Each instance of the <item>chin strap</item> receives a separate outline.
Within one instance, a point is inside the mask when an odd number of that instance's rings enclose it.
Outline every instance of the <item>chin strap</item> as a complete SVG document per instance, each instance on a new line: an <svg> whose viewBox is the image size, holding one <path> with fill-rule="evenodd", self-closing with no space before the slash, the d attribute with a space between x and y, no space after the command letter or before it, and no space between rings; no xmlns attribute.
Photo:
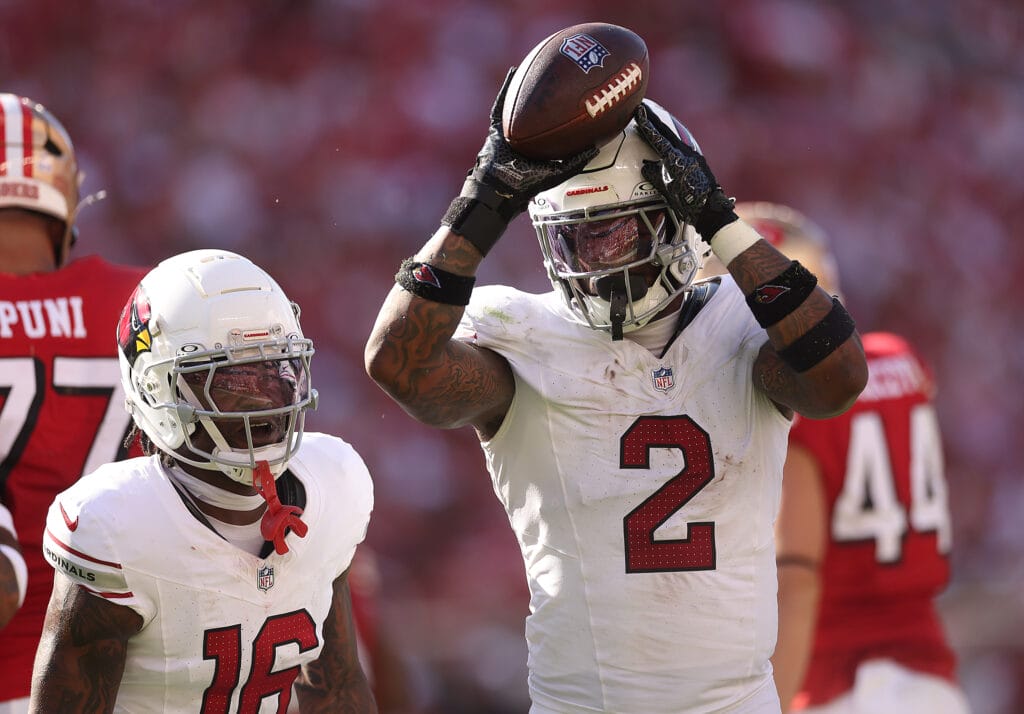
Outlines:
<svg viewBox="0 0 1024 714"><path fill-rule="evenodd" d="M254 486L267 502L268 507L261 521L261 533L264 539L272 542L277 553L284 555L289 549L285 541L286 532L290 529L300 538L305 536L309 526L299 519L303 510L297 506L282 504L277 494L275 481L267 461L259 461L254 472Z"/></svg>
<svg viewBox="0 0 1024 714"><path fill-rule="evenodd" d="M648 293L648 286L641 276L628 275L628 289L626 279L619 275L601 277L595 281L595 286L599 297L609 302L610 306L609 316L611 324L611 336L613 341L623 340L623 325L627 315L627 306L630 302L642 299Z"/></svg>
<svg viewBox="0 0 1024 714"><path fill-rule="evenodd" d="M613 341L618 341L623 339L623 325L626 315L626 308L628 301L627 294L623 291L613 290L610 295L610 309L611 337Z"/></svg>

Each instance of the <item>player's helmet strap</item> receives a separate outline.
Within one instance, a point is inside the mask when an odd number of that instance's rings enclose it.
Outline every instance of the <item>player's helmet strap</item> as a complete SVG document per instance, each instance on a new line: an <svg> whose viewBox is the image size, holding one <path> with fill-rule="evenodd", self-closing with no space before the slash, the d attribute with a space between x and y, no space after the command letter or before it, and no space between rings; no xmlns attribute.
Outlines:
<svg viewBox="0 0 1024 714"><path fill-rule="evenodd" d="M693 287L680 313L675 334L667 343L660 357L663 358L680 334L693 320L710 299L720 286L720 278L716 277Z"/></svg>

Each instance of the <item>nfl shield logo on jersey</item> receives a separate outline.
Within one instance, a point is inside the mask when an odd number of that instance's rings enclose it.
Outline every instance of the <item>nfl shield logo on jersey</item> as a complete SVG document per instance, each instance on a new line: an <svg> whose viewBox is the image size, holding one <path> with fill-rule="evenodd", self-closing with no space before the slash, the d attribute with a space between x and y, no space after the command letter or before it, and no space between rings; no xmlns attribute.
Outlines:
<svg viewBox="0 0 1024 714"><path fill-rule="evenodd" d="M663 367L652 371L652 380L654 388L660 391L666 392L674 386L674 380L672 368Z"/></svg>
<svg viewBox="0 0 1024 714"><path fill-rule="evenodd" d="M274 584L274 568L269 566L264 566L258 570L257 577L257 582L258 588L262 591L268 591Z"/></svg>

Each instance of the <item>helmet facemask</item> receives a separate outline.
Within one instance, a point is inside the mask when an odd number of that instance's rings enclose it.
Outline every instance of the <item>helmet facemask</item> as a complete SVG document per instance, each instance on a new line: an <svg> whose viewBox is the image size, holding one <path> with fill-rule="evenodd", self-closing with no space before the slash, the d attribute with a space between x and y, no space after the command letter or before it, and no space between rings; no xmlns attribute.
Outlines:
<svg viewBox="0 0 1024 714"><path fill-rule="evenodd" d="M614 339L621 339L622 334L645 325L688 288L699 266L698 258L690 246L692 230L661 202L649 202L645 204L567 213L550 219L538 219L535 224L549 277L562 291L570 308L593 329L610 331Z"/></svg>
<svg viewBox="0 0 1024 714"><path fill-rule="evenodd" d="M593 329L609 332L613 340L621 339L624 333L643 327L689 289L708 250L691 226L682 220L641 173L644 161L658 160L657 154L638 133L632 121L618 138L601 147L600 153L579 174L534 198L528 209L539 240L548 276L574 315ZM688 142L697 147L689 132L656 103L644 100L649 110L657 113Z"/></svg>
<svg viewBox="0 0 1024 714"><path fill-rule="evenodd" d="M181 398L174 406L181 423L185 425L183 446L175 451L178 458L202 468L217 468L231 478L247 485L254 485L252 474L258 461L266 461L274 478L279 476L300 445L306 408L314 405L315 393L310 388L309 362L313 351L310 340L287 339L234 350L230 348L176 359L169 373Z"/></svg>

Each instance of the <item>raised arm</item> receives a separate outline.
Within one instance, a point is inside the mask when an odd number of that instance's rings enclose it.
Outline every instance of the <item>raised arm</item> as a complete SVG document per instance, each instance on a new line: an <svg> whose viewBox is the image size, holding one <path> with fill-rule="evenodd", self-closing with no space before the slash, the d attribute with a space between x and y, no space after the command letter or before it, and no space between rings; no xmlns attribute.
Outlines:
<svg viewBox="0 0 1024 714"><path fill-rule="evenodd" d="M29 710L34 713L93 714L112 712L124 670L128 640L142 629L142 618L133 610L90 593L57 572L34 665Z"/></svg>
<svg viewBox="0 0 1024 714"><path fill-rule="evenodd" d="M332 605L323 627L324 645L317 660L304 665L295 683L295 690L301 714L335 713L358 714L374 714L378 711L369 683L359 661L356 634L352 613L352 605L346 571L334 581Z"/></svg>
<svg viewBox="0 0 1024 714"><path fill-rule="evenodd" d="M769 338L754 364L754 382L785 412L793 410L811 418L824 418L842 413L849 408L867 383L867 362L852 319L840 303L817 285L817 278L762 239L754 229L740 219L700 153L674 135L655 115L642 105L636 111L637 128L662 159L645 163L643 172L676 211L688 220L729 270L746 297L751 310Z"/></svg>
<svg viewBox="0 0 1024 714"><path fill-rule="evenodd" d="M396 277L396 284L384 302L365 349L366 372L413 417L429 425L445 428L473 425L484 439L494 434L506 414L514 394L514 380L508 364L498 353L452 338L471 294L478 265L504 232L509 222L523 211L534 194L557 185L579 171L598 151L593 149L561 161L533 161L514 152L504 140L501 123L502 104L514 67L509 73L492 107L489 133L473 167L468 174L460 195L453 200L436 233L413 257L402 264Z"/></svg>
<svg viewBox="0 0 1024 714"><path fill-rule="evenodd" d="M513 399L514 383L510 370L504 359L492 351L452 338L464 311L464 305L452 304L417 295L399 285L394 285L382 306L365 349L365 366L372 379L413 417L428 425L444 428L454 428L469 424L483 432L494 433ZM442 227L413 258L427 280L436 275L443 291L459 277L472 278L483 257L469 243L446 227ZM402 271L411 276L414 271L404 265Z"/></svg>

